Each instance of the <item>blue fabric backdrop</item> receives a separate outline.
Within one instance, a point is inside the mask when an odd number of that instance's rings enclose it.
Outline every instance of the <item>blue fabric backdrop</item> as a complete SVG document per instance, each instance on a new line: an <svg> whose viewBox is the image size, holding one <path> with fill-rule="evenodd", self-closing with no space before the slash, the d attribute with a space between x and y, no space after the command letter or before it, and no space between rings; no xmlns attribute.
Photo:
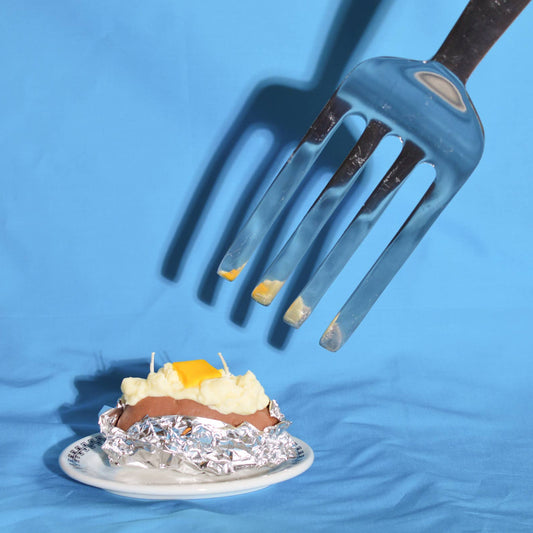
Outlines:
<svg viewBox="0 0 533 533"><path fill-rule="evenodd" d="M281 322L283 307L356 210L357 203L384 171L399 148L397 140L387 139L370 165L359 194L351 199L277 302L267 309L250 302L249 293L258 273L300 217L360 131L358 122L350 123L320 163L303 195L258 259L232 284L217 279L215 269L223 247L345 73L361 60L381 54L426 59L434 54L466 2L271 0L267 3L237 1L55 1L5 0L0 3L0 350L3 362L0 383L2 409L0 522L5 532L37 527L41 531L283 531L437 532L533 532L533 425L531 411L533 400L533 284L531 138L533 70L530 59L533 7L527 9L471 76L468 88L486 129L485 155L476 171L432 229L344 348L334 355L317 346L321 333L417 199L418 185L431 179L431 169L421 168L302 329L292 333ZM127 500L69 479L58 469L58 455L67 444L96 431L99 408L116 400L124 375L146 375L150 353L156 351L157 363L203 357L217 365L220 350L236 374L252 369L292 422L291 432L314 448L315 464L302 476L253 494L215 500L152 502Z"/></svg>

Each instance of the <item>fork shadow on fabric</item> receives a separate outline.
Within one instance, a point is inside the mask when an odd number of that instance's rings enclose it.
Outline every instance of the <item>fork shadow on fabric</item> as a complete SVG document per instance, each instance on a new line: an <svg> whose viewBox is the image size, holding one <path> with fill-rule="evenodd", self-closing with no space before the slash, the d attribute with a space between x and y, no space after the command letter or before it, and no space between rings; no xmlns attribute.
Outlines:
<svg viewBox="0 0 533 533"><path fill-rule="evenodd" d="M295 147L309 126L335 89L346 69L357 61L357 46L369 24L377 14L381 1L342 0L335 16L311 79L307 82L278 78L266 79L253 90L212 156L199 180L198 185L172 238L163 261L161 273L164 278L175 282L179 280L190 246L200 229L209 204L223 176L225 168L243 138L258 129L266 129L271 133L273 141L237 200L203 274L197 293L199 300L208 305L214 305L222 281L217 274L217 267L255 201L258 189L275 175L278 156L290 146ZM334 225L334 221L327 224L295 273L269 331L268 343L281 350L286 346L292 329L282 321L283 311L297 294L316 265L329 233ZM238 326L245 326L253 304L250 294L277 244L287 219L283 217L269 234L262 248L248 267L246 277L239 289L229 318ZM353 130L343 123L335 135L336 140L327 147L316 164L316 173L332 174L353 147L357 139Z"/></svg>

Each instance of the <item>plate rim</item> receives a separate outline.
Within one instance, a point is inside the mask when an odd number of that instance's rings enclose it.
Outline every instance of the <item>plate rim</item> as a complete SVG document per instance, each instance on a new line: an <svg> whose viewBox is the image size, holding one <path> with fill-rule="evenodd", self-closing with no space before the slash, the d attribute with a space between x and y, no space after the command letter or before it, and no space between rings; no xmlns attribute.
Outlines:
<svg viewBox="0 0 533 533"><path fill-rule="evenodd" d="M67 476L81 483L108 491L112 493L128 497L153 499L158 497L162 499L199 499L209 497L222 497L260 490L274 484L291 479L301 474L310 468L314 461L314 453L311 447L302 440L292 436L303 451L303 459L281 470L267 471L256 476L217 481L188 483L182 485L167 483L154 485L144 484L131 484L121 481L100 478L86 473L70 464L68 457L69 453L77 446L81 446L92 439L96 441L89 447L85 453L100 453L96 450L101 450L101 445L97 440L105 438L98 432L78 439L64 448L59 457L59 466Z"/></svg>

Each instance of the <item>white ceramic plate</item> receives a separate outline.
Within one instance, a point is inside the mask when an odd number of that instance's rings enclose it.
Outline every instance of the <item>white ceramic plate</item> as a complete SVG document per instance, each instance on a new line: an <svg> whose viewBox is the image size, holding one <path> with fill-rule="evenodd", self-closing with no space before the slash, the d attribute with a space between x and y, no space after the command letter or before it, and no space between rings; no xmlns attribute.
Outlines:
<svg viewBox="0 0 533 533"><path fill-rule="evenodd" d="M97 433L76 441L63 450L60 456L59 463L63 471L72 478L83 483L126 497L142 499L177 500L225 497L255 491L297 476L307 470L313 462L314 456L312 449L304 442L295 438L298 445L298 457L275 467L240 471L236 473L223 476L189 476L165 470L147 469L132 466L118 467L111 467L101 447L105 439L101 434Z"/></svg>

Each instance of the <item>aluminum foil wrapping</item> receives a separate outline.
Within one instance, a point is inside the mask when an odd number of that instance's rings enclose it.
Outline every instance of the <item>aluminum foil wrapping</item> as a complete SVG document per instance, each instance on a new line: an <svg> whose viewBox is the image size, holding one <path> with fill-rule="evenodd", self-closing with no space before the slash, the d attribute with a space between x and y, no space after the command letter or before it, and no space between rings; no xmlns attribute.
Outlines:
<svg viewBox="0 0 533 533"><path fill-rule="evenodd" d="M287 431L290 422L284 417L275 401L271 400L269 407L270 414L281 421L274 426L268 427L261 431L245 421L237 427L218 421L205 418L176 415L156 417L145 417L125 431L114 426L122 409L121 402L116 408L105 411L99 417L100 430L106 439L102 447L112 466L133 465L146 468L165 468L188 474L200 474L204 473L222 475L248 468L273 467L298 456L297 444Z"/></svg>

